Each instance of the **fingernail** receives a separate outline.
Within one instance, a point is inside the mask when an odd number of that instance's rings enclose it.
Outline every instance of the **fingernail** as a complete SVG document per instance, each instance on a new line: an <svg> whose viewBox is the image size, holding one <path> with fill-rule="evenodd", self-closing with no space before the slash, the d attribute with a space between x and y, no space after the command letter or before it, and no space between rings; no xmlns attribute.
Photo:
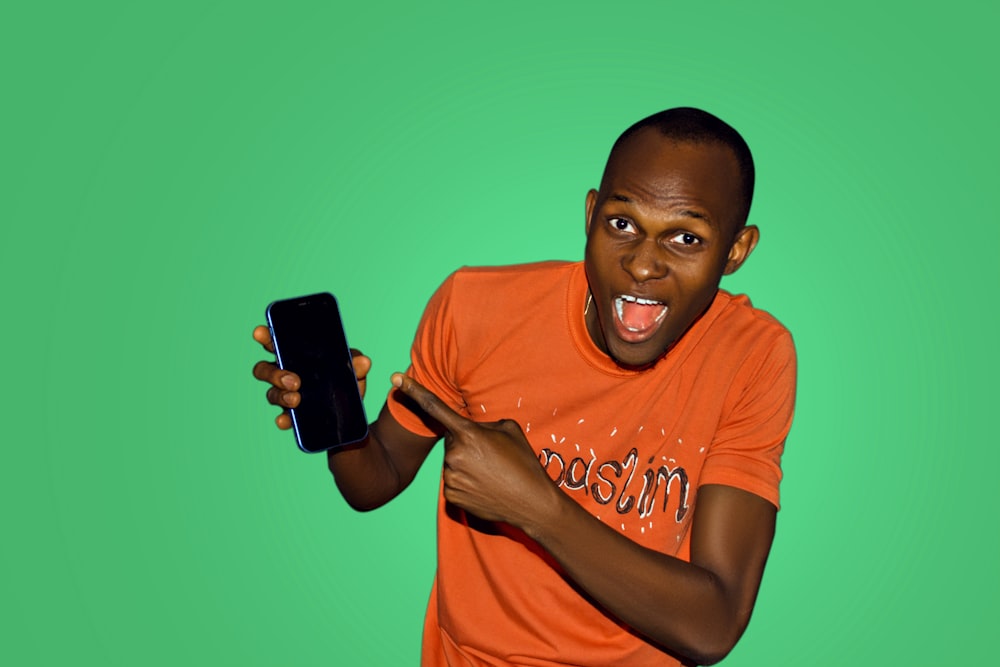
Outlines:
<svg viewBox="0 0 1000 667"><path fill-rule="evenodd" d="M391 376L391 381L392 385L398 388L402 386L403 375L396 373Z"/></svg>
<svg viewBox="0 0 1000 667"><path fill-rule="evenodd" d="M293 377L288 375L282 376L282 384L288 389L295 389L295 382Z"/></svg>

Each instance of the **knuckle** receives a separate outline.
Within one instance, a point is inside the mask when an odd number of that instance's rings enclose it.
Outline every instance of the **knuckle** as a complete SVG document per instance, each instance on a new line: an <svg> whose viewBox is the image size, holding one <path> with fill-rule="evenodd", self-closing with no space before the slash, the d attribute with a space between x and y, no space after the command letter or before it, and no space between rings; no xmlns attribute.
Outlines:
<svg viewBox="0 0 1000 667"><path fill-rule="evenodd" d="M457 500L455 493L450 486L448 486L446 481L443 493L445 500L451 503L455 503Z"/></svg>

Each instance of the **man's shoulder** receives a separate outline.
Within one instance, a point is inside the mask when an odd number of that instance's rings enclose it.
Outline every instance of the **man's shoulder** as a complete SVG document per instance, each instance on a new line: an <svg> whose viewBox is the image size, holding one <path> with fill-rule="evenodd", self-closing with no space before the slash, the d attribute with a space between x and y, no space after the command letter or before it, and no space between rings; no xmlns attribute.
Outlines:
<svg viewBox="0 0 1000 667"><path fill-rule="evenodd" d="M464 266L456 270L454 275L465 281L478 281L487 282L495 280L503 282L523 278L528 280L542 278L549 276L556 278L582 266L582 262L574 262L562 260L548 260L530 263L495 266Z"/></svg>
<svg viewBox="0 0 1000 667"><path fill-rule="evenodd" d="M565 313L568 296L572 290L584 291L580 284L584 282L582 262L546 261L527 264L497 266L463 267L453 272L445 281L432 302L432 307L446 312L453 326L458 326L463 334L474 338L501 336L538 327L552 329Z"/></svg>
<svg viewBox="0 0 1000 667"><path fill-rule="evenodd" d="M476 299L502 299L508 296L526 296L542 292L550 291L558 284L567 282L576 271L582 272L582 262L552 260L532 263L498 266L467 266L459 268L447 279L451 284L451 289L464 295Z"/></svg>
<svg viewBox="0 0 1000 667"><path fill-rule="evenodd" d="M747 294L734 294L720 288L717 296L718 304L721 308L721 313L727 320L745 322L750 326L755 326L767 329L786 330L783 324L769 312L755 306Z"/></svg>
<svg viewBox="0 0 1000 667"><path fill-rule="evenodd" d="M713 345L724 345L735 350L747 347L757 349L776 346L789 349L794 354L794 343L790 331L771 313L755 306L746 294L733 294L720 289L711 309L717 312L711 323L707 337Z"/></svg>

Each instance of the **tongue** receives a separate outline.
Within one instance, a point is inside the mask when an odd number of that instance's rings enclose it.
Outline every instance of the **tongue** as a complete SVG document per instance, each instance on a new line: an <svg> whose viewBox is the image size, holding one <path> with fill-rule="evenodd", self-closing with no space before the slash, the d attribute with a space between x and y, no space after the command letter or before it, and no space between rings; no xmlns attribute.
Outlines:
<svg viewBox="0 0 1000 667"><path fill-rule="evenodd" d="M662 304L650 305L646 305L627 301L622 302L622 322L628 328L634 331L643 331L653 327L657 323L657 319L663 311L664 307Z"/></svg>

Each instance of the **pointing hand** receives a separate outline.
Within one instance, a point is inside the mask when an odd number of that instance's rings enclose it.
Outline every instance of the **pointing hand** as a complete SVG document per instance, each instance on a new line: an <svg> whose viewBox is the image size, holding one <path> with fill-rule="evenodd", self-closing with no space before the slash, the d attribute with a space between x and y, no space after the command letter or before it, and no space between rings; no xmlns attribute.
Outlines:
<svg viewBox="0 0 1000 667"><path fill-rule="evenodd" d="M508 419L487 423L475 422L459 414L411 377L397 373L392 376L392 384L416 402L425 413L441 424L445 431L444 443L445 447L443 478L445 499L485 520L505 522L526 531L538 521L541 512L556 505L558 490L549 478L517 422Z"/></svg>

